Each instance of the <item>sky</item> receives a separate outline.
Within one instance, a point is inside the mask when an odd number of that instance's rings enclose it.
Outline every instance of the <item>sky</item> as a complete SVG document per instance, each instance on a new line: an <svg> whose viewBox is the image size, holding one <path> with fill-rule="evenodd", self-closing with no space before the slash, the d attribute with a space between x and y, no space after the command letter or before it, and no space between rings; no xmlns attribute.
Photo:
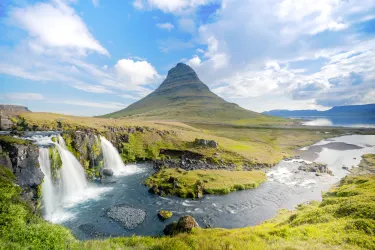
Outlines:
<svg viewBox="0 0 375 250"><path fill-rule="evenodd" d="M0 0L0 103L23 105L34 111L88 116L105 114L124 108L155 90L165 78L169 70L179 62L187 63L195 70L200 78L216 94L247 109L260 112L276 109L315 109L324 110L333 106L375 103L375 0L128 0Z"/></svg>

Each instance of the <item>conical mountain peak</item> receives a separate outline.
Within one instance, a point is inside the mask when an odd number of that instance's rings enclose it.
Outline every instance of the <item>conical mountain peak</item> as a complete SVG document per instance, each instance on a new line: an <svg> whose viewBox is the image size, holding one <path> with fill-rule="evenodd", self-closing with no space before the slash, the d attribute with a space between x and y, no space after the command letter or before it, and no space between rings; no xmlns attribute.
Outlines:
<svg viewBox="0 0 375 250"><path fill-rule="evenodd" d="M167 77L163 82L160 87L171 84L178 83L185 84L186 82L190 82L201 83L201 82L196 73L191 67L183 63L178 63L177 65L168 71L168 73Z"/></svg>
<svg viewBox="0 0 375 250"><path fill-rule="evenodd" d="M136 117L144 119L163 119L172 120L216 122L239 120L240 119L247 119L260 116L260 114L241 108L237 104L229 103L211 91L199 78L196 72L190 66L179 62L176 66L169 70L166 78L158 88L152 93L124 109L114 113L106 115L105 117Z"/></svg>

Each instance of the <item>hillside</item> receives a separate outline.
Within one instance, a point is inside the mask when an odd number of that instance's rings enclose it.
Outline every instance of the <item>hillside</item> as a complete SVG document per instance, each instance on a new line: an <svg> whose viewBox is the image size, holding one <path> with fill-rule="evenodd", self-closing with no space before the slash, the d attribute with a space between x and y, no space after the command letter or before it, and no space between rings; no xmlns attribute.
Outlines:
<svg viewBox="0 0 375 250"><path fill-rule="evenodd" d="M199 78L195 71L189 66L180 62L168 72L168 76L156 90L147 96L122 110L102 116L108 118L119 118L123 117L150 120L167 120L190 121L213 122L223 122L228 123L243 120L257 120L263 122L273 122L283 120L278 118L270 117L251 111L244 109L236 104L227 102L222 98L213 93Z"/></svg>
<svg viewBox="0 0 375 250"><path fill-rule="evenodd" d="M334 107L330 109L325 111L311 110L274 110L263 112L263 114L275 116L287 117L304 116L375 116L375 104L368 104L366 105L358 105L340 106Z"/></svg>

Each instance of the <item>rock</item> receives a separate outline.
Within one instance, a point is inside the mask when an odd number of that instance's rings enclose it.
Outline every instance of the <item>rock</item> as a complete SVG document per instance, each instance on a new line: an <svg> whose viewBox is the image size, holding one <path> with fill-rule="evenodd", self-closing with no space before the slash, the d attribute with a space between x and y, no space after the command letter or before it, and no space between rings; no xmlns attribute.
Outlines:
<svg viewBox="0 0 375 250"><path fill-rule="evenodd" d="M218 147L218 143L216 141L212 140L199 139L195 139L195 142L194 142L196 145L208 147L216 148Z"/></svg>
<svg viewBox="0 0 375 250"><path fill-rule="evenodd" d="M180 218L178 222L174 222L166 226L164 230L163 231L165 235L174 235L180 233L190 233L193 229L194 228L199 228L199 226L198 224L192 216L184 216Z"/></svg>
<svg viewBox="0 0 375 250"><path fill-rule="evenodd" d="M175 229L177 225L177 222L175 221L173 222L170 224L169 224L164 228L163 233L166 235L174 235L175 233Z"/></svg>
<svg viewBox="0 0 375 250"><path fill-rule="evenodd" d="M170 219L168 218L172 217L173 213L169 211L165 210L160 210L158 213L158 217L162 220L164 221L165 220Z"/></svg>
<svg viewBox="0 0 375 250"><path fill-rule="evenodd" d="M342 169L347 170L349 170L349 168L345 166L343 166Z"/></svg>
<svg viewBox="0 0 375 250"><path fill-rule="evenodd" d="M320 174L328 174L333 175L331 170L329 170L326 164L316 163L315 162L311 163L302 162L302 164L298 169L302 171L309 172L314 172Z"/></svg>
<svg viewBox="0 0 375 250"><path fill-rule="evenodd" d="M112 169L110 169L106 168L105 170L104 168L102 172L103 176L113 176L114 173Z"/></svg>
<svg viewBox="0 0 375 250"><path fill-rule="evenodd" d="M1 163L6 167L12 171L16 178L16 183L21 187L22 191L21 195L35 210L37 206L38 192L38 186L42 184L44 176L40 168L38 157L39 157L39 151L37 146L28 143L22 144L11 143L4 141L0 141L0 145L2 153L0 155L0 159Z"/></svg>
<svg viewBox="0 0 375 250"><path fill-rule="evenodd" d="M203 198L204 188L204 183L202 181L198 180L197 179L195 186L195 194L198 199L199 199Z"/></svg>
<svg viewBox="0 0 375 250"><path fill-rule="evenodd" d="M131 230L135 228L145 220L146 214L143 210L130 207L126 205L116 205L112 207L106 212L106 216L118 222L126 229Z"/></svg>
<svg viewBox="0 0 375 250"><path fill-rule="evenodd" d="M158 194L159 192L158 185L154 184L149 190L150 193L154 194Z"/></svg>

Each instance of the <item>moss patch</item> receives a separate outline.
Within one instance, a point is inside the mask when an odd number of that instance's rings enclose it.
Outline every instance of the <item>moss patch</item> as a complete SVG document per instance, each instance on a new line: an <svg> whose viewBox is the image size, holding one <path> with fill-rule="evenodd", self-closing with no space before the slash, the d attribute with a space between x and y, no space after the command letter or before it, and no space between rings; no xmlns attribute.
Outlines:
<svg viewBox="0 0 375 250"><path fill-rule="evenodd" d="M227 194L233 191L249 189L258 187L260 183L264 182L266 179L265 173L261 171L240 171L218 170L199 170L187 171L180 169L170 168L172 169L164 169L153 175L146 180L145 183L149 188L156 189L156 193L168 195L175 195L181 197L198 198L201 192L208 194Z"/></svg>
<svg viewBox="0 0 375 250"><path fill-rule="evenodd" d="M11 144L26 145L30 145L31 143L30 141L19 138L14 137L5 135L0 135L0 141L4 142L2 143Z"/></svg>

